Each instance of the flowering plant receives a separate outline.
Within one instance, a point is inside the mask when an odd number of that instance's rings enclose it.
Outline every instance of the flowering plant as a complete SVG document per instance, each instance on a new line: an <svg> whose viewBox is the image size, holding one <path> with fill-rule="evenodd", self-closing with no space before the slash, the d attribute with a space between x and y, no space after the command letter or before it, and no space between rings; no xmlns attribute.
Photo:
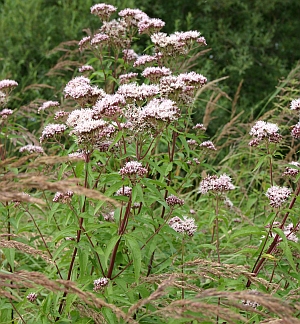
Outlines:
<svg viewBox="0 0 300 324"><path fill-rule="evenodd" d="M14 311L22 321L58 322L77 321L83 318L84 323L92 319L96 323L111 323L164 322L170 317L181 322L187 318L198 320L216 318L245 320L243 316L231 311L227 304L221 305L221 299L232 298L239 300L241 309L253 314L241 304L262 306L280 316L281 312L263 300L267 295L235 292L227 295L205 288L223 288L222 276L228 280L236 279L236 286L249 286L253 283L265 288L268 280L257 277L267 258L263 253L266 247L269 256L285 244L289 253L291 242L295 243L299 223L286 225L288 216L283 217L278 227L274 226L275 220L291 195L291 189L274 185L271 175L271 187L265 192L271 207L277 211L268 218L268 227L251 230L266 235L252 272L240 265L244 252L240 252L236 267L231 269L225 251L234 247L232 240L248 233L245 229L233 227L246 217L229 199L238 189L234 170L216 172L207 162L207 156L217 154L218 146L204 136L206 125L194 122L194 109L197 96L207 87L207 79L202 74L187 70L185 60L198 57L200 48L206 45L206 39L197 31L176 32L170 35L160 32L164 25L162 20L150 17L139 9L125 9L118 12L116 7L104 3L91 6L91 13L101 19L100 30L81 39L78 44L82 57L88 60L78 69L83 75L72 78L65 86L60 101L47 101L38 105L36 115L42 126L39 138L31 134L26 137L19 136L16 142L19 156L10 159L10 151L1 146L3 190L1 210L7 230L2 239L4 272L0 274L0 278L10 282L3 294L9 301L12 313L0 315L3 321L14 320ZM252 136L251 149L260 149L265 142L270 157L283 138L277 125L259 120L249 132ZM14 111L6 108L11 91L19 84L12 80L2 80L0 84L2 138L8 143L15 138L8 131L12 128ZM140 50L138 39L145 34L151 43L145 51ZM298 163L294 162L284 173L288 176L297 176ZM212 296L212 303L205 304L201 300ZM293 258L287 253L287 259L294 269ZM296 111L299 103L292 101L292 109ZM233 220L232 213L238 214L240 218ZM14 254L15 249L26 256ZM204 173L209 168L210 176Z"/></svg>

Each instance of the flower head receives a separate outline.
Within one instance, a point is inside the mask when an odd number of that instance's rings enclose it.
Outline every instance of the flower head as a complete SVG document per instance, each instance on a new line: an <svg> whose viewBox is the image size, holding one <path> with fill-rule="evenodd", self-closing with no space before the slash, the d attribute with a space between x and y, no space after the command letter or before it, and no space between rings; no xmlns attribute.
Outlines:
<svg viewBox="0 0 300 324"><path fill-rule="evenodd" d="M28 298L26 299L32 303L36 300L38 295L36 294L38 293L31 293L29 294L28 294L26 298Z"/></svg>
<svg viewBox="0 0 300 324"><path fill-rule="evenodd" d="M114 13L117 9L117 8L111 5L103 3L98 3L100 4L96 4L90 8L92 14L99 16L102 20L108 20L112 13Z"/></svg>
<svg viewBox="0 0 300 324"><path fill-rule="evenodd" d="M41 146L31 145L27 145L22 147L19 149L19 152L23 152L36 153L44 153L44 151L42 147Z"/></svg>
<svg viewBox="0 0 300 324"><path fill-rule="evenodd" d="M294 138L299 139L300 137L300 122L299 122L295 125L294 126L292 130L291 129L291 134Z"/></svg>
<svg viewBox="0 0 300 324"><path fill-rule="evenodd" d="M90 65L84 65L82 66L77 70L81 73L89 71L94 71L94 68Z"/></svg>
<svg viewBox="0 0 300 324"><path fill-rule="evenodd" d="M270 205L275 208L277 208L281 207L284 202L288 199L291 194L291 190L290 189L286 187L273 186L269 188L266 193L267 198L270 200Z"/></svg>
<svg viewBox="0 0 300 324"><path fill-rule="evenodd" d="M96 280L94 280L94 288L93 290L97 292L97 291L102 290L103 290L103 288L107 286L109 282L109 279L104 277L103 277L101 278L100 278Z"/></svg>
<svg viewBox="0 0 300 324"><path fill-rule="evenodd" d="M41 143L46 139L51 138L57 135L61 135L65 131L67 127L63 124L48 124L44 129L40 138L40 143Z"/></svg>
<svg viewBox="0 0 300 324"><path fill-rule="evenodd" d="M270 142L275 143L277 143L281 141L282 137L279 133L279 129L277 125L275 124L263 121L257 121L253 127L251 129L249 134L253 136L255 141L256 142L251 141L248 145L253 146L259 145L257 144L264 139L266 139Z"/></svg>
<svg viewBox="0 0 300 324"><path fill-rule="evenodd" d="M174 195L171 195L166 198L166 203L167 201L168 206L172 207L176 205L182 206L184 204L184 200L179 198Z"/></svg>
<svg viewBox="0 0 300 324"><path fill-rule="evenodd" d="M135 61L138 57L138 53L137 55L133 49L125 49L121 52L123 52L123 55L124 61L129 62Z"/></svg>
<svg viewBox="0 0 300 324"><path fill-rule="evenodd" d="M224 174L217 177L216 175L210 176L208 176L201 181L199 187L198 192L204 194L205 194L211 191L216 192L223 193L227 191L235 189L235 186L232 184L231 179L228 175Z"/></svg>
<svg viewBox="0 0 300 324"><path fill-rule="evenodd" d="M165 26L165 22L160 19L152 18L147 18L140 21L139 20L138 26L138 30L139 34L147 33L148 34L157 32L162 28Z"/></svg>
<svg viewBox="0 0 300 324"><path fill-rule="evenodd" d="M163 67L148 67L142 72L142 76L146 78L150 79L151 82L157 82L160 78L164 76L168 76L172 74L172 72L169 68Z"/></svg>
<svg viewBox="0 0 300 324"><path fill-rule="evenodd" d="M5 108L6 109L3 109L0 113L0 115L1 119L7 119L7 117L13 114L13 110Z"/></svg>
<svg viewBox="0 0 300 324"><path fill-rule="evenodd" d="M60 105L58 101L47 101L43 103L42 106L41 105L38 109L38 113L40 113L40 111L44 111L44 110L49 108L52 107L56 107Z"/></svg>
<svg viewBox="0 0 300 324"><path fill-rule="evenodd" d="M154 126L156 121L170 122L175 121L179 118L180 114L180 113L179 109L174 101L167 99L158 99L156 98L152 100L141 110L140 117L141 118L143 122L147 122Z"/></svg>
<svg viewBox="0 0 300 324"><path fill-rule="evenodd" d="M300 167L300 163L299 162L295 162L293 161L288 164L292 166L293 167L286 167L285 169L285 173L284 171L283 175L288 176L290 176L295 177L299 172Z"/></svg>
<svg viewBox="0 0 300 324"><path fill-rule="evenodd" d="M121 188L115 193L115 196L125 196L130 197L132 192L132 188L128 186L125 186Z"/></svg>
<svg viewBox="0 0 300 324"><path fill-rule="evenodd" d="M147 169L143 167L141 163L136 161L130 161L132 162L127 162L124 167L120 169L119 174L123 176L139 175L141 177L143 176L147 173Z"/></svg>
<svg viewBox="0 0 300 324"><path fill-rule="evenodd" d="M5 95L8 95L14 88L18 86L18 83L16 81L8 79L5 79L0 81L0 88L1 92L5 93Z"/></svg>
<svg viewBox="0 0 300 324"><path fill-rule="evenodd" d="M176 216L176 217L171 218L168 223L170 227L176 231L178 233L185 233L189 236L193 236L197 229L197 225L195 224L195 220L186 216L182 217L184 218L183 220Z"/></svg>
<svg viewBox="0 0 300 324"><path fill-rule="evenodd" d="M56 193L53 199L53 202L68 203L70 202L74 193L72 192L74 191L69 191L65 192L56 192Z"/></svg>
<svg viewBox="0 0 300 324"><path fill-rule="evenodd" d="M202 148L205 148L209 150L217 150L213 143L214 142L208 141L204 141L206 142L202 142L199 146Z"/></svg>
<svg viewBox="0 0 300 324"><path fill-rule="evenodd" d="M299 111L300 109L300 98L293 100L292 101L290 105L290 109L293 110Z"/></svg>

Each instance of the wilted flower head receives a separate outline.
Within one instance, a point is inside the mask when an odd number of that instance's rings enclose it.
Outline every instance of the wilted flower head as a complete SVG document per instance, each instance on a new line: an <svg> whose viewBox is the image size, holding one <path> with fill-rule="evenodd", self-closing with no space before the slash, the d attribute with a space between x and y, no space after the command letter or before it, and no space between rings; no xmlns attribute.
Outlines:
<svg viewBox="0 0 300 324"><path fill-rule="evenodd" d="M109 281L109 279L104 277L103 277L101 278L100 278L96 280L94 280L94 289L92 290L96 291L103 290L104 287L108 285Z"/></svg>
<svg viewBox="0 0 300 324"><path fill-rule="evenodd" d="M112 13L116 11L117 9L117 8L111 5L103 3L98 3L100 4L96 4L90 8L92 14L99 16L102 20L108 20Z"/></svg>
<svg viewBox="0 0 300 324"><path fill-rule="evenodd" d="M57 135L61 135L65 131L67 127L63 124L48 124L44 129L40 138L40 143L42 143L45 139L50 138L51 138Z"/></svg>
<svg viewBox="0 0 300 324"><path fill-rule="evenodd" d="M281 207L284 202L288 199L291 194L291 190L290 189L286 187L273 186L269 188L266 193L267 198L270 200L270 205L275 208L277 208Z"/></svg>
<svg viewBox="0 0 300 324"><path fill-rule="evenodd" d="M292 167L286 167L285 169L285 173L284 171L283 175L295 177L299 172L300 164L299 162L295 162L293 161L288 164L295 167L294 168Z"/></svg>
<svg viewBox="0 0 300 324"><path fill-rule="evenodd" d="M264 139L266 139L270 142L277 143L281 141L282 137L279 133L279 129L277 125L275 124L263 121L257 121L253 127L251 129L249 134L253 136L254 137L256 142L251 141L248 145L253 146L259 145L257 144Z"/></svg>
<svg viewBox="0 0 300 324"><path fill-rule="evenodd" d="M195 221L193 218L189 218L186 216L185 215L183 220L176 216L176 217L171 218L168 223L170 227L176 231L178 233L185 233L189 236L193 236L197 229L197 224L196 226Z"/></svg>
<svg viewBox="0 0 300 324"><path fill-rule="evenodd" d="M168 205L168 206L172 207L176 205L182 206L184 204L184 200L179 198L174 195L171 195L166 198L166 202Z"/></svg>
<svg viewBox="0 0 300 324"><path fill-rule="evenodd" d="M27 300L33 303L37 298L38 294L37 296L37 293L32 293L28 294L26 298L27 298Z"/></svg>
<svg viewBox="0 0 300 324"><path fill-rule="evenodd" d="M60 105L58 101L47 101L43 103L42 106L41 105L38 109L38 113L40 113L40 111L42 111L51 107L56 107Z"/></svg>
<svg viewBox="0 0 300 324"><path fill-rule="evenodd" d="M300 109L300 98L293 100L292 101L290 105L290 109L293 110L299 111Z"/></svg>
<svg viewBox="0 0 300 324"><path fill-rule="evenodd" d="M215 175L211 176L208 176L201 181L198 190L199 193L205 194L211 191L216 192L222 193L231 190L235 189L235 186L232 184L231 179L228 175L224 174L219 176L219 177Z"/></svg>
<svg viewBox="0 0 300 324"><path fill-rule="evenodd" d="M31 145L27 145L22 147L19 149L19 152L23 152L36 153L44 153L44 151L42 147L41 146Z"/></svg>

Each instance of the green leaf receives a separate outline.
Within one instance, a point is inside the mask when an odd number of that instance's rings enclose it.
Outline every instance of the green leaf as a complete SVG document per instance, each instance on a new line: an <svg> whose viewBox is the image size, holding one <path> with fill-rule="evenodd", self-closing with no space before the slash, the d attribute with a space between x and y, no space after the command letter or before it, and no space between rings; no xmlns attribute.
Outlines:
<svg viewBox="0 0 300 324"><path fill-rule="evenodd" d="M110 255L117 242L120 238L120 236L118 235L116 235L112 237L108 243L106 248L105 250L104 257L104 261L106 268L107 266L107 262Z"/></svg>
<svg viewBox="0 0 300 324"><path fill-rule="evenodd" d="M4 256L5 254L5 257L10 265L13 272L14 272L14 267L15 253L15 249L13 248L4 248L2 249Z"/></svg>
<svg viewBox="0 0 300 324"><path fill-rule="evenodd" d="M138 282L139 280L140 273L141 269L141 252L140 247L136 239L132 235L128 234L124 236L126 244L130 250L132 254L133 262L135 277L135 281Z"/></svg>
<svg viewBox="0 0 300 324"><path fill-rule="evenodd" d="M265 230L263 230L256 226L246 226L246 227L234 232L230 237L230 240L237 237L243 236L256 235L258 236L265 235Z"/></svg>
<svg viewBox="0 0 300 324"><path fill-rule="evenodd" d="M295 272L297 272L296 267L291 250L287 240L286 236L282 230L283 229L277 228L275 228L272 230L282 238L281 246L283 249L284 254L288 261L291 266Z"/></svg>

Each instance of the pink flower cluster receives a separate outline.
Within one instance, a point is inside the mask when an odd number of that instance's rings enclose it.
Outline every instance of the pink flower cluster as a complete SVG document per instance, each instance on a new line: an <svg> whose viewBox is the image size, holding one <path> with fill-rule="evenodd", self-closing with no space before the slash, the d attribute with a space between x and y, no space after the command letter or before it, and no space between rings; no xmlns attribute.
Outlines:
<svg viewBox="0 0 300 324"><path fill-rule="evenodd" d="M288 176L295 177L299 172L300 167L300 163L299 162L295 162L293 161L288 164L294 167L286 167L285 169L285 173L284 171L283 175Z"/></svg>
<svg viewBox="0 0 300 324"><path fill-rule="evenodd" d="M159 93L159 89L158 86L154 85L147 85L145 84L139 85L136 83L128 83L130 84L125 84L121 85L117 91L117 93L125 97L127 101L131 102L140 101L151 98L155 96Z"/></svg>
<svg viewBox="0 0 300 324"><path fill-rule="evenodd" d="M119 94L115 94L109 95L111 94L106 94L104 97L97 101L95 105L93 107L93 118L112 117L119 114L121 110L121 108L125 106L126 102L124 96Z"/></svg>
<svg viewBox="0 0 300 324"><path fill-rule="evenodd" d="M156 98L152 100L141 110L140 117L143 122L152 124L155 128L155 123L153 124L153 122L157 121L170 122L174 121L178 119L180 115L180 113L179 109L174 101L167 99L156 99Z"/></svg>
<svg viewBox="0 0 300 324"><path fill-rule="evenodd" d="M59 203L58 202L62 203L66 203L70 202L72 198L74 193L72 192L74 191L69 191L65 192L56 192L55 197L54 195L53 202Z"/></svg>
<svg viewBox="0 0 300 324"><path fill-rule="evenodd" d="M18 86L18 83L16 81L8 79L5 79L0 81L0 90L4 91L6 93L10 92L10 90L11 90Z"/></svg>
<svg viewBox="0 0 300 324"><path fill-rule="evenodd" d="M176 205L182 206L184 204L184 200L179 198L174 195L171 195L166 198L166 204L167 202L168 206L173 207Z"/></svg>
<svg viewBox="0 0 300 324"><path fill-rule="evenodd" d="M291 129L291 134L294 138L299 139L300 137L300 122L298 122L295 126L294 124L292 131Z"/></svg>
<svg viewBox="0 0 300 324"><path fill-rule="evenodd" d="M3 109L0 113L0 117L3 119L7 119L7 117L13 114L13 110L5 108L6 109Z"/></svg>
<svg viewBox="0 0 300 324"><path fill-rule="evenodd" d="M48 124L44 129L40 138L40 143L41 143L46 139L54 137L57 135L61 135L65 131L67 127L63 124Z"/></svg>
<svg viewBox="0 0 300 324"><path fill-rule="evenodd" d="M128 186L125 186L121 188L115 193L115 196L125 196L130 197L132 193L132 188Z"/></svg>
<svg viewBox="0 0 300 324"><path fill-rule="evenodd" d="M94 288L93 290L97 292L97 291L102 290L103 290L103 288L107 286L109 282L109 279L104 277L103 277L101 278L100 278L96 280L94 280Z"/></svg>
<svg viewBox="0 0 300 324"><path fill-rule="evenodd" d="M217 150L213 143L214 142L209 141L205 141L203 142L199 145L201 148L205 148L209 150L215 150L213 151Z"/></svg>
<svg viewBox="0 0 300 324"><path fill-rule="evenodd" d="M139 175L140 177L144 176L147 172L147 169L143 167L141 163L136 161L130 161L132 162L127 162L124 167L120 169L119 174L123 176Z"/></svg>
<svg viewBox="0 0 300 324"><path fill-rule="evenodd" d="M279 129L277 125L275 124L263 121L257 121L253 127L251 129L249 134L255 138L253 140L249 142L249 146L257 146L261 141L265 139L272 143L278 143L281 141L282 137L279 133Z"/></svg>
<svg viewBox="0 0 300 324"><path fill-rule="evenodd" d="M40 111L44 111L44 110L49 108L52 107L56 107L60 105L58 101L47 101L43 103L42 106L41 105L38 109L38 113L40 113Z"/></svg>
<svg viewBox="0 0 300 324"><path fill-rule="evenodd" d="M293 100L292 101L290 105L290 109L293 110L299 111L300 109L300 98Z"/></svg>
<svg viewBox="0 0 300 324"><path fill-rule="evenodd" d="M170 227L178 233L185 233L189 236L193 236L197 229L197 224L196 226L195 221L193 218L189 218L186 216L183 217L183 220L176 216L176 217L171 218L168 223Z"/></svg>
<svg viewBox="0 0 300 324"><path fill-rule="evenodd" d="M111 5L103 3L99 3L101 4L96 4L90 8L92 14L99 16L102 20L108 20L112 13L114 13L117 9L117 8Z"/></svg>
<svg viewBox="0 0 300 324"><path fill-rule="evenodd" d="M31 293L29 294L28 294L26 298L27 298L28 301L32 303L36 301L34 300L36 300L38 296L37 293Z"/></svg>
<svg viewBox="0 0 300 324"><path fill-rule="evenodd" d="M81 76L78 77L76 77L68 82L64 90L65 96L67 98L72 98L78 102L81 106L85 105L87 103L92 103L97 102L95 101L106 94L103 90L91 85L89 79L85 77Z"/></svg>
<svg viewBox="0 0 300 324"><path fill-rule="evenodd" d="M269 188L266 193L267 198L270 200L270 205L275 208L278 208L282 206L285 201L289 198L291 194L291 190L290 189L286 187L273 186Z"/></svg>
<svg viewBox="0 0 300 324"><path fill-rule="evenodd" d="M44 151L42 147L41 146L31 145L27 145L22 147L19 149L19 152L24 153L22 152L37 153L44 153Z"/></svg>
<svg viewBox="0 0 300 324"><path fill-rule="evenodd" d="M235 186L232 184L231 179L228 175L224 174L219 176L219 177L215 175L211 176L208 176L201 181L198 190L199 193L204 194L209 193L210 191L218 193L223 193L227 191L235 189Z"/></svg>

